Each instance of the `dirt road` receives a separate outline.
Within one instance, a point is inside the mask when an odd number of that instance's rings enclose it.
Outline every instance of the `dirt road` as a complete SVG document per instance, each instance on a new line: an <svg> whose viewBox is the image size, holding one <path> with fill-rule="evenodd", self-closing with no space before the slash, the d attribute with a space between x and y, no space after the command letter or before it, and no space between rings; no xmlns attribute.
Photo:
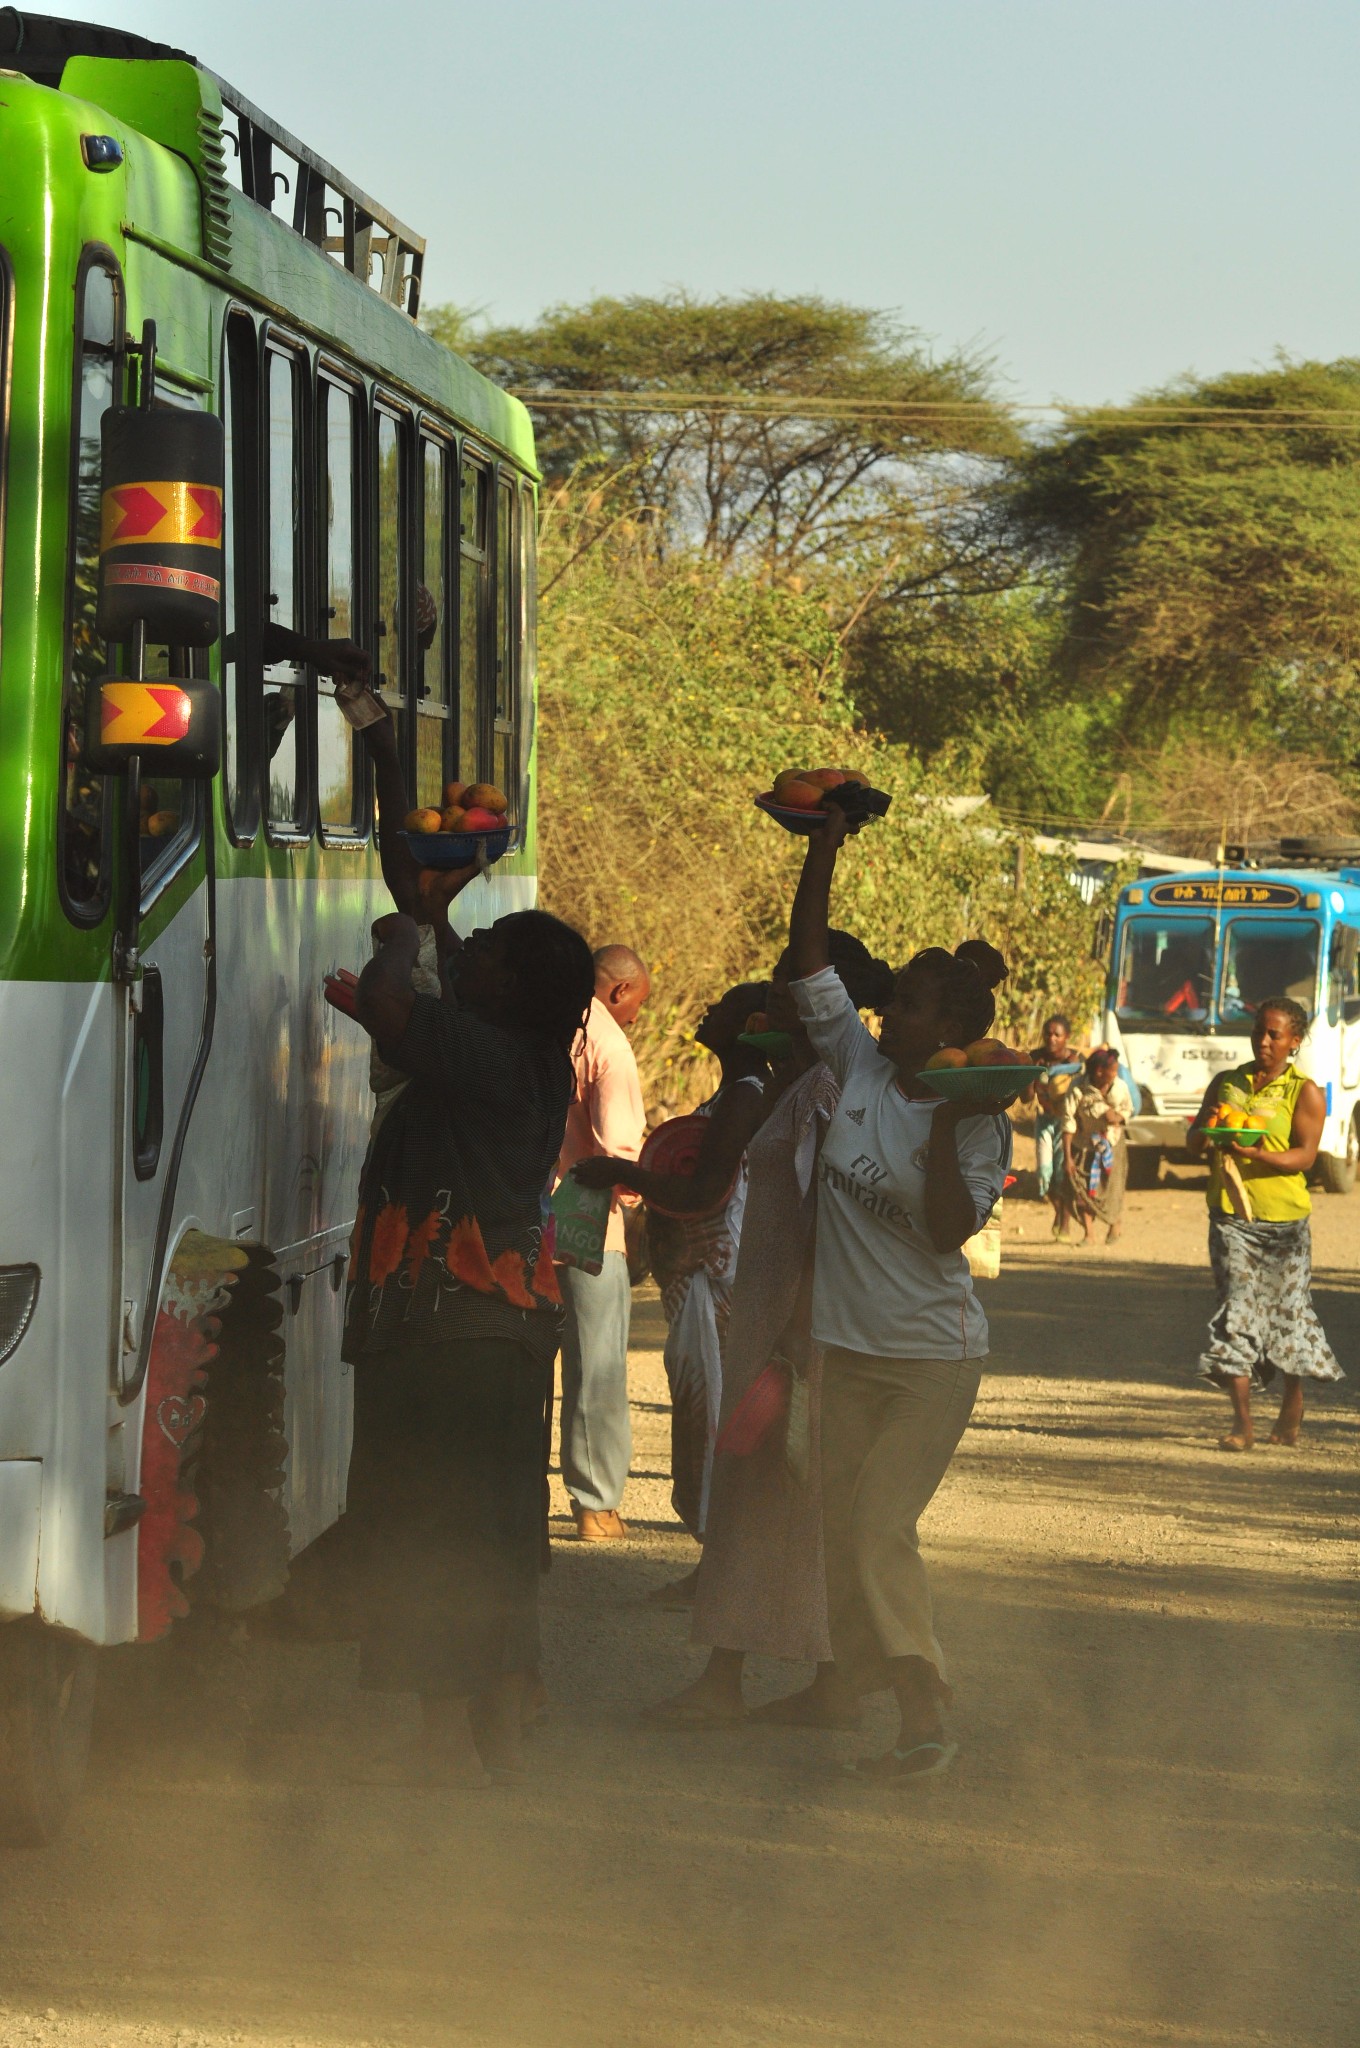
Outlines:
<svg viewBox="0 0 1360 2048"><path fill-rule="evenodd" d="M183 1651L119 1653L106 1672L93 1785L65 1840L49 1851L9 1858L0 1945L0 2040L79 2048L246 2043L602 2048L607 2044L921 2044L921 2048L1339 2047L1356 2039L1357 1705L1354 1593L1360 1320L1360 1197L1318 1203L1319 1308L1351 1380L1315 1405L1299 1452L1215 1453L1222 1403L1186 1382L1209 1303L1201 1197L1190 1186L1131 1197L1126 1241L1112 1252L1052 1248L1037 1206L1009 1207L1004 1277L987 1290L995 1352L972 1429L924 1529L958 1693L959 1765L939 1785L865 1796L837 1767L884 1732L871 1712L863 1736L649 1734L636 1711L693 1672L683 1617L649 1610L643 1595L695 1555L666 1507L664 1390L655 1304L637 1313L635 1540L617 1549L560 1544L544 1603L553 1718L536 1738L528 1788L472 1795L388 1784L384 1758L414 1719L411 1703L358 1694L349 1649L245 1642L188 1671ZM787 1689L789 1673L762 1666L750 1696Z"/></svg>

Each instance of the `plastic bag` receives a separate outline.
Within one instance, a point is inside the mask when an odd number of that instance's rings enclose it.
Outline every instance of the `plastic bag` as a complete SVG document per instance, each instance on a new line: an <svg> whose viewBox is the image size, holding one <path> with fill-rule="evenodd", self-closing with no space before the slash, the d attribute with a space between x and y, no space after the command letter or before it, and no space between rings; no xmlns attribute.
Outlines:
<svg viewBox="0 0 1360 2048"><path fill-rule="evenodd" d="M588 1274L597 1275L602 1271L606 1236L612 1197L610 1188L592 1189L583 1187L567 1173L552 1196L550 1205L556 1221L555 1260L560 1264L576 1268Z"/></svg>

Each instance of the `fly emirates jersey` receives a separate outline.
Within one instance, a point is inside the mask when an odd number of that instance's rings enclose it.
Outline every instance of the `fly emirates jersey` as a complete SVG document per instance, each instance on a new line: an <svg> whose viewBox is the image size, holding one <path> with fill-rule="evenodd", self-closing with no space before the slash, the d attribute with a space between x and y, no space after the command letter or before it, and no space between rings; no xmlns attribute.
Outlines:
<svg viewBox="0 0 1360 2048"><path fill-rule="evenodd" d="M842 1094L820 1152L813 1329L817 1342L871 1355L943 1360L983 1357L988 1351L988 1330L963 1251L938 1253L931 1243L924 1213L926 1154L938 1101L911 1101L898 1088L895 1070L863 1023L833 968L792 984L792 992L813 1045L840 1082ZM1011 1159L1011 1126L1005 1114L989 1112L963 1122L955 1132L959 1161L979 1230L1000 1198Z"/></svg>

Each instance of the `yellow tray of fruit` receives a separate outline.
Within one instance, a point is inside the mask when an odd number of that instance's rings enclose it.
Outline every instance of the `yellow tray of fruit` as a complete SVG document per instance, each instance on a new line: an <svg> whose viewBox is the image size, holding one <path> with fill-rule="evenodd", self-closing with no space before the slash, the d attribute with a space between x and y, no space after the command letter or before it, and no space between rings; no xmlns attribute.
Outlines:
<svg viewBox="0 0 1360 2048"><path fill-rule="evenodd" d="M407 813L402 834L413 857L422 867L449 868L467 865L477 859L479 848L484 848L487 864L495 864L507 851L515 832L507 817L508 800L496 786L486 783L467 785L452 781L445 789L443 811L422 807Z"/></svg>
<svg viewBox="0 0 1360 2048"><path fill-rule="evenodd" d="M756 806L790 832L809 835L825 823L830 807L844 808L856 824L885 815L892 799L885 793L874 789L861 771L823 768L808 771L790 770L777 775L771 789L754 797Z"/></svg>
<svg viewBox="0 0 1360 2048"><path fill-rule="evenodd" d="M1019 1094L1046 1070L1041 1066L1022 1062L1018 1054L995 1038L983 1038L965 1048L945 1047L934 1055L917 1078L948 1100L1000 1100Z"/></svg>

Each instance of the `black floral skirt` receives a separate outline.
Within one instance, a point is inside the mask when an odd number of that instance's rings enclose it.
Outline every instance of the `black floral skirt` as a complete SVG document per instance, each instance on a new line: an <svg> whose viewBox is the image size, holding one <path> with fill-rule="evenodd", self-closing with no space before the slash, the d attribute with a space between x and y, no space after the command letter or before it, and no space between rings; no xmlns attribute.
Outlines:
<svg viewBox="0 0 1360 2048"><path fill-rule="evenodd" d="M506 1674L532 1671L539 1662L537 1598L541 1566L544 1420L553 1362L514 1340L479 1338L385 1350L355 1366L355 1425L342 1548L351 1599L346 1601L361 1647L361 1685L371 1689L450 1697L472 1697Z"/></svg>
<svg viewBox="0 0 1360 2048"><path fill-rule="evenodd" d="M1344 1377L1311 1302L1311 1231L1308 1217L1286 1222L1249 1221L1211 1211L1209 1226L1209 1251L1219 1306L1209 1325L1210 1344L1199 1361L1199 1375L1221 1386L1230 1378L1248 1376L1259 1386L1266 1387L1277 1372L1318 1380L1339 1380Z"/></svg>

